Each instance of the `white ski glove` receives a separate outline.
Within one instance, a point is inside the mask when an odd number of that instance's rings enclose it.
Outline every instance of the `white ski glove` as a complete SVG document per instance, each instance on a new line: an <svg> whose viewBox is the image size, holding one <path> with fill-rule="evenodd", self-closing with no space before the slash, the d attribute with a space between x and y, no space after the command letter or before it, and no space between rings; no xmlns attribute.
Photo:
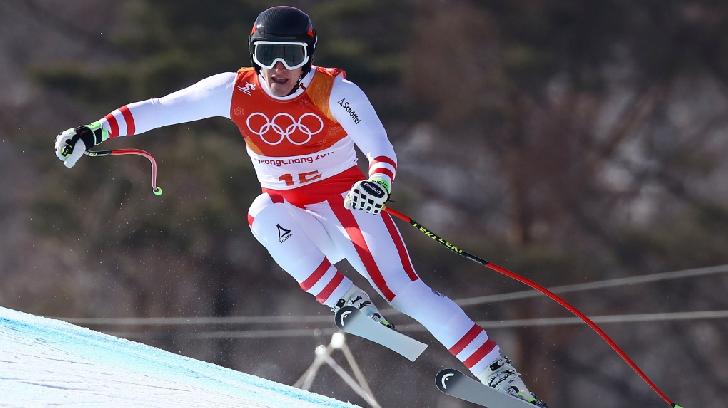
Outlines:
<svg viewBox="0 0 728 408"><path fill-rule="evenodd" d="M109 133L103 127L100 122L95 122L88 125L68 129L57 136L55 144L55 149L57 157L62 161L67 168L72 168L85 152L92 147L108 139Z"/></svg>
<svg viewBox="0 0 728 408"><path fill-rule="evenodd" d="M364 211L371 214L376 215L381 212L389 198L391 188L387 182L383 180L374 178L369 179L356 182L347 194L344 200L344 207L350 210L354 209Z"/></svg>

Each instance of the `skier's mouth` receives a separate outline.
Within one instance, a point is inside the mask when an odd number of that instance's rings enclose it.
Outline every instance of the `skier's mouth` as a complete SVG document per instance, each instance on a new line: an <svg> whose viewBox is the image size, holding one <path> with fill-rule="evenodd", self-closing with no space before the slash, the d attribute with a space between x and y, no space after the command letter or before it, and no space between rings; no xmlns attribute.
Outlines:
<svg viewBox="0 0 728 408"><path fill-rule="evenodd" d="M272 76L270 79L273 83L282 85L288 83L289 81L289 79Z"/></svg>

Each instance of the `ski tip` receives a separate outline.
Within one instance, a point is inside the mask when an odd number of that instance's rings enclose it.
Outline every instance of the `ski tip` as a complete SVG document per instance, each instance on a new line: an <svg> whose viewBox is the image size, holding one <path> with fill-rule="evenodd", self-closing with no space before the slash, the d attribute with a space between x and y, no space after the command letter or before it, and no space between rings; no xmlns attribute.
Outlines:
<svg viewBox="0 0 728 408"><path fill-rule="evenodd" d="M344 329L345 324L347 319L357 312L359 312L357 308L353 306L344 306L336 312L335 317L335 325L341 329Z"/></svg>
<svg viewBox="0 0 728 408"><path fill-rule="evenodd" d="M446 368L439 371L436 375L435 379L436 385L440 391L447 393L448 387L451 387L458 378L462 376L461 372L455 369L450 368Z"/></svg>

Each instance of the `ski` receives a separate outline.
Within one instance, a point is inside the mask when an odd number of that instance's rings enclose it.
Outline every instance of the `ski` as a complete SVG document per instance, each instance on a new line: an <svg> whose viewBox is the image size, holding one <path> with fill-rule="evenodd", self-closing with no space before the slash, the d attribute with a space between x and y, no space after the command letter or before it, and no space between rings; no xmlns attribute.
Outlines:
<svg viewBox="0 0 728 408"><path fill-rule="evenodd" d="M488 408L535 408L536 406L498 391L470 377L455 369L449 368L444 369L437 373L436 378L436 386L444 393L450 396L470 402Z"/></svg>
<svg viewBox="0 0 728 408"><path fill-rule="evenodd" d="M345 332L356 336L361 337L386 347L411 361L415 361L419 356L427 347L427 345L412 338L389 328L373 320L359 311L355 306L346 306L338 310L335 316L335 322L337 326Z"/></svg>

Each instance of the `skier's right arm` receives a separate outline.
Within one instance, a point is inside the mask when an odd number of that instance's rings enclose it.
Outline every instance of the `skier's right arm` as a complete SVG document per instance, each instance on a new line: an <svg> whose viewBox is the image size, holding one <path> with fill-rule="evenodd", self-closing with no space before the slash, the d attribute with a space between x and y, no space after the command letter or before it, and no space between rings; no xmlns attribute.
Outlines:
<svg viewBox="0 0 728 408"><path fill-rule="evenodd" d="M206 78L186 88L162 97L129 104L113 111L99 120L90 124L68 129L57 136L55 144L56 156L69 168L73 167L86 150L110 138L139 134L157 128L169 125L194 121L215 116L229 117L232 91L235 83L236 73L228 72Z"/></svg>

